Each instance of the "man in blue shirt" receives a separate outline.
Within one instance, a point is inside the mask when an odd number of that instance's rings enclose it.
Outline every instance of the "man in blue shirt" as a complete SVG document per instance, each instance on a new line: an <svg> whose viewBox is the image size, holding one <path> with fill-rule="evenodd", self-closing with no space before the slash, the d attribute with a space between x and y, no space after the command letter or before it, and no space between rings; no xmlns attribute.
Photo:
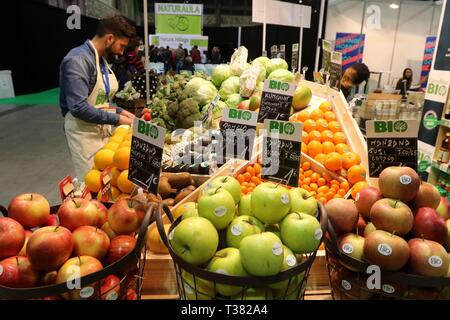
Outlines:
<svg viewBox="0 0 450 320"><path fill-rule="evenodd" d="M75 169L76 175L79 179L84 180L85 175L93 166L93 158L95 154L107 141L111 135L114 126L121 125L130 125L133 121L134 115L111 104L118 88L117 81L106 60L114 55L122 55L130 39L135 37L135 29L126 19L119 15L103 18L99 23L96 34L92 40L88 40L82 45L71 50L64 58L60 66L60 107L65 120L65 133Z"/></svg>

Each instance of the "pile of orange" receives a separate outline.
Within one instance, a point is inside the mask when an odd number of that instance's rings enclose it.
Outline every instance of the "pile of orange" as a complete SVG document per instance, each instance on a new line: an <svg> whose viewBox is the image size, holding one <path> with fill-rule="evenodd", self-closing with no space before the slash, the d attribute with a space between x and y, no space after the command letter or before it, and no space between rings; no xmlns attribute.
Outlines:
<svg viewBox="0 0 450 320"><path fill-rule="evenodd" d="M343 198L350 188L349 182L345 180L341 182L335 179L327 172L322 173L318 173L311 169L311 163L308 161L304 161L301 166L300 170L299 183L299 187L304 189L315 194L316 199L325 203L329 200L335 198Z"/></svg>
<svg viewBox="0 0 450 320"><path fill-rule="evenodd" d="M239 182L241 186L241 191L244 195L252 192L256 186L262 183L261 176L261 164L258 160L258 162L252 165L247 166L244 172L237 175L236 178Z"/></svg>

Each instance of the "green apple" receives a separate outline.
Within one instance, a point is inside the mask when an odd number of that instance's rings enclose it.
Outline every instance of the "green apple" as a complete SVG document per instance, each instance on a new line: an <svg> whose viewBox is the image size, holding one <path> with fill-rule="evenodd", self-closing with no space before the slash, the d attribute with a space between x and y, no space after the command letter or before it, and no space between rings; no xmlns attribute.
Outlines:
<svg viewBox="0 0 450 320"><path fill-rule="evenodd" d="M251 193L249 193L247 194L242 196L238 206L238 215L246 215L253 216L253 214L251 210Z"/></svg>
<svg viewBox="0 0 450 320"><path fill-rule="evenodd" d="M209 220L202 217L190 217L180 222L169 235L169 239L176 254L189 263L197 266L206 263L210 258L214 256L218 246L219 238L218 233L213 224Z"/></svg>
<svg viewBox="0 0 450 320"><path fill-rule="evenodd" d="M302 213L296 212L288 215L280 224L281 236L283 243L296 253L309 253L315 251L318 247L323 234L319 221L315 217Z"/></svg>
<svg viewBox="0 0 450 320"><path fill-rule="evenodd" d="M245 237L241 242L239 249L243 266L248 273L255 276L267 276L274 275L280 272L283 261L283 247L280 239L274 234L270 232L265 232L256 234Z"/></svg>
<svg viewBox="0 0 450 320"><path fill-rule="evenodd" d="M280 273L281 272L285 271L291 268L297 266L298 262L293 252L287 246L283 245L283 261ZM278 290L286 289L289 284L290 291L298 285L298 278L299 277L295 276L290 279L290 281L286 280L274 283L269 285L270 288Z"/></svg>
<svg viewBox="0 0 450 320"><path fill-rule="evenodd" d="M232 195L228 191L222 187L218 187L216 188L212 188L205 190L198 200L198 213L200 217L203 217L211 221L218 231L226 228L230 223L233 219L235 214L235 202Z"/></svg>
<svg viewBox="0 0 450 320"><path fill-rule="evenodd" d="M208 264L207 269L212 272L233 276L239 276L241 277L248 276L248 274L244 269L242 265L239 250L235 248L226 248L217 252ZM231 296L236 294L242 291L244 289L241 287L221 284L217 283L216 286L216 291L220 294L224 296Z"/></svg>
<svg viewBox="0 0 450 320"><path fill-rule="evenodd" d="M240 184L238 180L231 176L222 176L214 178L208 185L205 191L209 189L214 189L218 187L221 187L228 191L232 195L236 205L237 204L238 204L241 198L241 188Z"/></svg>
<svg viewBox="0 0 450 320"><path fill-rule="evenodd" d="M248 288L240 293L235 295L230 298L233 300L271 300L273 297L272 290L269 288Z"/></svg>
<svg viewBox="0 0 450 320"><path fill-rule="evenodd" d="M352 233L348 233L344 235L339 239L339 249L347 255L357 260L364 261L364 246L365 238L356 234ZM358 272L359 270L355 268L350 265L342 263L349 269Z"/></svg>
<svg viewBox="0 0 450 320"><path fill-rule="evenodd" d="M306 190L301 188L294 188L289 190L289 192L291 199L291 208L290 212L300 212L314 216L315 216L318 207L318 203L314 196Z"/></svg>
<svg viewBox="0 0 450 320"><path fill-rule="evenodd" d="M215 297L215 293L214 286L213 282L197 277L194 278L193 275L185 271L182 272L183 287L186 299L189 300L210 300Z"/></svg>
<svg viewBox="0 0 450 320"><path fill-rule="evenodd" d="M278 223L273 225L267 225L265 226L265 230L266 232L270 232L274 233L277 237L281 239L281 234Z"/></svg>
<svg viewBox="0 0 450 320"><path fill-rule="evenodd" d="M192 209L187 209L182 215L182 220L184 220L190 217L198 217L198 209L196 208L190 208Z"/></svg>
<svg viewBox="0 0 450 320"><path fill-rule="evenodd" d="M280 222L289 212L291 205L289 190L282 186L269 182L259 184L253 191L251 199L251 209L255 217L267 224L275 224Z"/></svg>
<svg viewBox="0 0 450 320"><path fill-rule="evenodd" d="M241 240L247 236L254 234L260 233L265 231L264 225L256 218L251 216L243 215L235 218L230 224L227 228L226 238L227 246L235 248L239 248Z"/></svg>

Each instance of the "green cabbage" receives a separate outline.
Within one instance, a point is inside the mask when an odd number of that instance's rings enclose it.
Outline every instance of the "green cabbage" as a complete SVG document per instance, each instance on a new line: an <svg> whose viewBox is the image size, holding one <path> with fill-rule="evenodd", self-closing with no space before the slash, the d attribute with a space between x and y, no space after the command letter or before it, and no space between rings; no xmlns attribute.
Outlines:
<svg viewBox="0 0 450 320"><path fill-rule="evenodd" d="M220 87L223 81L227 79L232 76L231 70L229 65L225 64L221 64L216 67L213 71L212 76L212 82L218 87Z"/></svg>
<svg viewBox="0 0 450 320"><path fill-rule="evenodd" d="M278 69L274 71L268 76L268 79L275 80L283 82L291 83L294 79L294 74L291 72L287 70L283 69Z"/></svg>
<svg viewBox="0 0 450 320"><path fill-rule="evenodd" d="M236 109L241 101L243 100L240 95L241 94L235 93L230 95L229 95L225 103L226 103L229 108Z"/></svg>
<svg viewBox="0 0 450 320"><path fill-rule="evenodd" d="M287 70L288 69L288 65L286 61L284 59L280 58L273 58L272 60L271 58L267 65L266 69L267 75L269 75L274 71L278 69L283 69Z"/></svg>
<svg viewBox="0 0 450 320"><path fill-rule="evenodd" d="M213 115L213 119L217 119L221 117L222 117L223 111L227 106L228 105L224 102L220 100L219 100L217 104L213 109L212 111Z"/></svg>
<svg viewBox="0 0 450 320"><path fill-rule="evenodd" d="M202 78L198 77L194 77L186 84L185 89L188 92L192 92L196 91L207 81Z"/></svg>
<svg viewBox="0 0 450 320"><path fill-rule="evenodd" d="M256 85L254 93L255 92L262 92L264 87L264 82L258 82Z"/></svg>
<svg viewBox="0 0 450 320"><path fill-rule="evenodd" d="M204 105L210 102L217 94L217 90L215 86L211 82L197 77L193 77L186 85L184 91L188 96L194 98L200 105Z"/></svg>
<svg viewBox="0 0 450 320"><path fill-rule="evenodd" d="M262 56L259 57L252 61L252 65L256 65L256 64L260 65L266 69L267 69L268 64L270 60L269 58Z"/></svg>
<svg viewBox="0 0 450 320"><path fill-rule="evenodd" d="M232 76L224 81L221 86L219 92L220 97L225 100L226 100L228 96L232 94L239 93L240 87L240 82L239 77L235 76Z"/></svg>

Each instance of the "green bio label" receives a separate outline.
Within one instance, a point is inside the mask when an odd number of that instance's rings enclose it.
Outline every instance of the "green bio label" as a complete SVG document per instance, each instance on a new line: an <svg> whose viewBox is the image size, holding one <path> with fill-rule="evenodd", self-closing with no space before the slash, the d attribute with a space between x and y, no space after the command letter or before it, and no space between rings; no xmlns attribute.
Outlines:
<svg viewBox="0 0 450 320"><path fill-rule="evenodd" d="M426 129L431 130L432 130L438 126L440 122L438 118L437 119L437 114L433 110L429 110L424 116L423 121L423 125Z"/></svg>
<svg viewBox="0 0 450 320"><path fill-rule="evenodd" d="M375 121L374 124L374 128L375 132L403 132L407 131L408 127L408 126L407 122L403 121Z"/></svg>
<svg viewBox="0 0 450 320"><path fill-rule="evenodd" d="M293 124L288 122L276 121L270 121L270 126L269 124L270 131L271 133L276 132L280 133L281 134L293 135L295 131L295 128Z"/></svg>
<svg viewBox="0 0 450 320"><path fill-rule="evenodd" d="M289 89L289 83L282 82L274 80L270 80L269 84L269 88L272 89L280 90L284 91L288 91Z"/></svg>

